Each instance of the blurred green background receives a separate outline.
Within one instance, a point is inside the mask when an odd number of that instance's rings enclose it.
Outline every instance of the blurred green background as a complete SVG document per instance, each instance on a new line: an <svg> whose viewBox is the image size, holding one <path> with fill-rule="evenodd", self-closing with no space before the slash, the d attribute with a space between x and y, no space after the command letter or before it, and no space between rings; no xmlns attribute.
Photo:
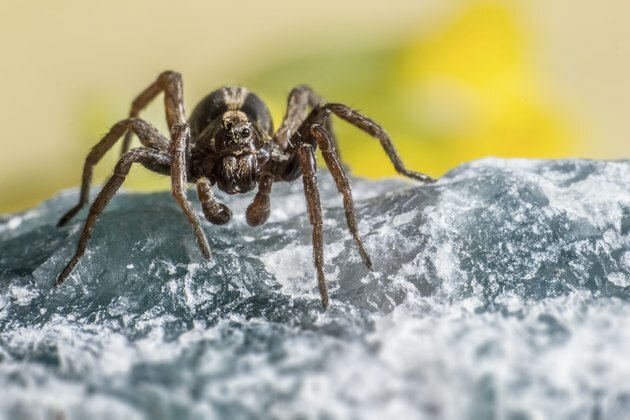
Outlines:
<svg viewBox="0 0 630 420"><path fill-rule="evenodd" d="M29 207L62 189L78 185L85 155L114 122L126 117L131 100L164 69L178 70L184 77L186 106L189 112L198 100L222 84L244 84L269 103L278 126L290 88L304 82L329 100L349 104L385 125L408 167L438 176L459 163L485 156L627 158L630 150L626 135L626 114L630 108L630 27L627 23L630 3L619 1L597 2L557 0L552 2L448 0L392 0L372 4L358 0L305 2L284 0L221 2L184 0L177 3L149 0L95 2L72 0L51 2L1 0L0 5L1 96L0 213ZM395 174L378 143L339 121L336 126L343 154L356 175L377 177ZM140 190L168 189L168 179L136 167L125 187ZM162 129L166 126L160 100L142 115ZM110 174L119 150L118 146L97 168L97 183Z"/></svg>

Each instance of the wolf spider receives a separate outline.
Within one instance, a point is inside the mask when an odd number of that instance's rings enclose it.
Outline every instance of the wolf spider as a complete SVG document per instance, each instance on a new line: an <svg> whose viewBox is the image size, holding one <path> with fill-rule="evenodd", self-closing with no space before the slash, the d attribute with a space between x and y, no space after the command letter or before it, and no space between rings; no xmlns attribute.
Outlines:
<svg viewBox="0 0 630 420"><path fill-rule="evenodd" d="M124 135L120 158L110 178L91 205L75 254L56 280L56 286L61 285L84 254L98 217L123 183L133 163L138 163L155 172L170 176L173 195L192 227L204 258L211 259L211 251L198 217L186 196L187 185L195 182L205 218L211 223L221 225L229 221L232 214L229 208L215 199L212 190L214 185L229 194L245 193L257 187L257 193L246 211L247 224L257 226L266 222L270 213L270 193L273 182L293 181L302 176L309 220L312 226L314 263L316 269L321 300L325 309L330 304L323 266L323 220L316 174L315 149L319 147L343 200L347 224L364 263L371 271L372 263L358 233L350 185L338 153L336 141L331 129L330 116L333 114L378 139L399 174L424 182L434 181L427 175L406 169L384 129L372 120L342 104L325 102L307 86L299 86L290 91L286 113L278 131L274 133L270 113L259 97L242 87L223 87L209 94L197 105L187 121L183 101L182 77L176 72L166 71L136 97L131 106L129 117L115 124L110 130L91 150L85 159L79 202L60 219L58 226L66 224L88 201L93 168L110 148ZM167 123L171 133L170 140L149 123L139 118L139 112L163 91ZM143 146L129 150L133 133Z"/></svg>

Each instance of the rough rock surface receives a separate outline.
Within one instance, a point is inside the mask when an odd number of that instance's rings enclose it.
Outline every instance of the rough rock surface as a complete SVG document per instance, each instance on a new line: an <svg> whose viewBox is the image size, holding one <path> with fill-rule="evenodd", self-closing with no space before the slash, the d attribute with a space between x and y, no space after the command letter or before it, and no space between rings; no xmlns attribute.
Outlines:
<svg viewBox="0 0 630 420"><path fill-rule="evenodd" d="M630 162L501 160L487 159L459 166L430 187L396 180L353 181L360 231L375 264L373 273L365 269L346 229L343 208L329 175L320 173L325 218L326 272L331 288L331 309L321 311L312 262L311 236L300 183L274 186L271 221L259 228L248 227L242 216L251 196L219 196L234 209L235 220L221 227L204 224L215 256L214 264L203 261L186 220L169 194L118 194L99 220L87 253L62 288L50 287L75 248L85 211L65 228L55 228L56 221L77 199L77 190L67 191L27 212L0 218L0 418L114 418L118 419L295 418L583 419L630 418Z"/></svg>

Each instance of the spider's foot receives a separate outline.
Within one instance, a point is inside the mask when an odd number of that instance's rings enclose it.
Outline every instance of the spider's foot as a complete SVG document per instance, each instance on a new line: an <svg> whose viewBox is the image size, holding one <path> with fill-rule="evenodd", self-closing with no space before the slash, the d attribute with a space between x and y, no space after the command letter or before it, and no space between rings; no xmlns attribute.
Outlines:
<svg viewBox="0 0 630 420"><path fill-rule="evenodd" d="M205 259L211 262L215 260L214 259L212 253L208 244L207 241L205 241L199 243L199 248L201 252L201 253Z"/></svg>
<svg viewBox="0 0 630 420"><path fill-rule="evenodd" d="M324 299L322 296L322 305L324 310L327 310L329 306L329 302L328 297L327 295Z"/></svg>
<svg viewBox="0 0 630 420"><path fill-rule="evenodd" d="M73 268L76 263L73 261L71 261L57 278L54 284L55 287L60 287L69 275Z"/></svg>
<svg viewBox="0 0 630 420"><path fill-rule="evenodd" d="M369 271L373 271L373 267L371 259L363 244L363 243L359 236L353 234L356 246L361 257L364 263L368 269Z"/></svg>
<svg viewBox="0 0 630 420"><path fill-rule="evenodd" d="M433 183L437 181L437 179L425 174L417 172L412 172L408 174L409 177L413 179L424 183L427 184Z"/></svg>
<svg viewBox="0 0 630 420"><path fill-rule="evenodd" d="M329 306L329 298L328 289L326 285L325 284L325 279L321 278L319 280L320 297L322 305L324 310L327 310Z"/></svg>
<svg viewBox="0 0 630 420"><path fill-rule="evenodd" d="M361 247L360 250L359 250L364 263L369 271L373 271L373 265L371 259L365 250L365 249Z"/></svg>

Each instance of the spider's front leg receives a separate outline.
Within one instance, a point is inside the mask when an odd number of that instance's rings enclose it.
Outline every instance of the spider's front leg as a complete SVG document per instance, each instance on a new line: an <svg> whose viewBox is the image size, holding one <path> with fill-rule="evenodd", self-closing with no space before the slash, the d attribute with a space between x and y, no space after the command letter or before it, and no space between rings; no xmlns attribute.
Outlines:
<svg viewBox="0 0 630 420"><path fill-rule="evenodd" d="M302 175L309 220L313 228L313 254L322 304L326 310L329 304L328 290L323 268L324 262L323 257L324 253L323 246L323 222L320 197L316 174L315 147L319 146L322 151L322 155L330 171L339 191L342 195L347 224L361 257L368 269L372 271L372 263L359 235L350 184L336 151L333 139L329 132L322 125L316 124L310 125L310 119L306 120L298 132L294 136L294 144L300 144L293 151L299 162Z"/></svg>
<svg viewBox="0 0 630 420"><path fill-rule="evenodd" d="M192 226L200 249L204 257L208 259L212 259L212 254L206 237L203 231L199 220L191 204L186 197L187 178L190 153L190 130L187 124L175 124L172 131L172 138L170 148L170 152L172 160L171 169L171 186L172 194Z"/></svg>
<svg viewBox="0 0 630 420"><path fill-rule="evenodd" d="M76 265L83 254L84 254L93 231L98 216L99 216L115 194L127 176L133 163L140 163L152 167L158 167L165 168L171 165L171 159L169 155L163 152L147 148L136 148L125 153L118 162L111 177L100 192L91 206L80 237L76 252L57 279L55 285L58 286L62 284Z"/></svg>
<svg viewBox="0 0 630 420"><path fill-rule="evenodd" d="M295 153L297 154L302 170L304 190L307 204L307 211L310 223L313 227L312 237L313 247L313 256L316 269L321 300L325 310L329 305L329 298L328 289L323 269L323 222L320 198L316 175L316 165L314 149L310 144L306 143L299 146Z"/></svg>
<svg viewBox="0 0 630 420"><path fill-rule="evenodd" d="M359 235L357 225L350 184L340 158L337 145L334 138L327 128L331 112L379 140L383 148L397 171L401 174L422 182L434 182L433 178L423 173L408 170L404 165L387 133L380 125L367 117L345 105L336 103L327 103L315 107L292 137L293 142L309 143L313 146L318 146L322 152L322 156L336 184L338 190L342 195L347 224L362 258L368 269L372 270L372 263ZM292 148L291 143L288 150Z"/></svg>
<svg viewBox="0 0 630 420"><path fill-rule="evenodd" d="M290 155L297 155L302 173L310 221L313 226L313 237L314 257L321 297L324 307L328 307L328 293L323 271L323 241L321 207L315 174L316 168L314 154L315 148L319 146L326 164L329 169L339 191L342 195L347 224L360 254L368 269L372 270L372 263L359 235L356 219L350 184L341 161L335 139L329 130L331 113L336 115L379 140L384 150L399 173L408 177L424 182L432 182L434 179L425 174L406 169L391 140L385 131L380 125L363 115L342 104L330 103L324 103L314 108L295 131L286 145L286 152ZM285 169L280 175L283 180L286 174L290 179L291 165L286 165Z"/></svg>

